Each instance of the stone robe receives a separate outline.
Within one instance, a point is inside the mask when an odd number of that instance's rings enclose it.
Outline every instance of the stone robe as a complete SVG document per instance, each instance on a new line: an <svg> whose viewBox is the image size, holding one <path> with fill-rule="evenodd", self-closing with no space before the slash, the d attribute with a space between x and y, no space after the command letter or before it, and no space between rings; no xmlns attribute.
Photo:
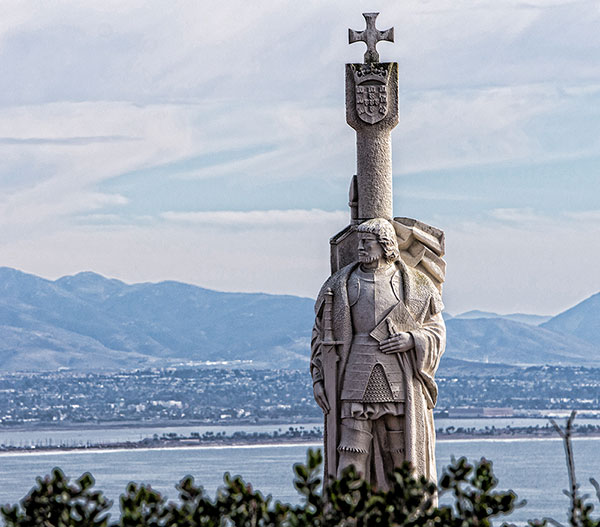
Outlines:
<svg viewBox="0 0 600 527"><path fill-rule="evenodd" d="M412 464L416 476L422 475L431 481L437 481L435 462L435 430L433 420L433 411L437 398L437 387L434 378L441 356L445 348L445 326L441 313L443 306L440 295L430 279L420 272L405 265L400 259L395 262L402 278L404 304L412 318L412 329L398 328L412 334L415 345L413 349L395 354L404 375L404 384L406 392L404 423L404 458ZM340 343L335 347L339 358L337 362L336 383L325 382L325 392L329 402L336 401L335 409L338 415L326 417L325 443L326 459L325 475L335 477L337 464L331 457L336 455L337 444L329 444L339 439L338 430L331 430L332 422L339 430L340 422L339 410L340 394L353 336L352 324L347 287L349 277L359 264L355 262L341 269L327 280L320 291L315 305L316 317L311 343L311 372L314 382L324 381L324 366L327 362L324 354L333 353L331 347L323 345L323 309L325 294L329 288L333 293L332 326L334 339ZM375 486L386 487L381 475L374 470L368 478ZM381 450L385 447L381 442L373 441L371 455L383 459Z"/></svg>

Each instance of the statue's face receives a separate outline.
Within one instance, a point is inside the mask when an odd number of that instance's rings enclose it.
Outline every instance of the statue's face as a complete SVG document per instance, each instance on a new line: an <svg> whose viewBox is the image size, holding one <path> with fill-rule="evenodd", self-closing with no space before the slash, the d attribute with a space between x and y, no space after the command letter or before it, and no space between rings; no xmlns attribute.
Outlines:
<svg viewBox="0 0 600 527"><path fill-rule="evenodd" d="M360 263L370 263L384 258L385 251L374 234L366 233L359 233L358 252L358 259Z"/></svg>

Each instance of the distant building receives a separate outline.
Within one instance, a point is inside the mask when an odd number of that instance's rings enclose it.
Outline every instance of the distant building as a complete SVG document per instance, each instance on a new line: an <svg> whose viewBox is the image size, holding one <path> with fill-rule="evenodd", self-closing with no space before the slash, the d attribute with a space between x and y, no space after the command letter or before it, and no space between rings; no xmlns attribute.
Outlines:
<svg viewBox="0 0 600 527"><path fill-rule="evenodd" d="M482 407L458 407L454 408L449 408L447 411L449 418L468 418L491 417L511 417L515 414L513 408L506 407L502 408Z"/></svg>
<svg viewBox="0 0 600 527"><path fill-rule="evenodd" d="M502 408L483 408L483 417L511 417L515 414L513 408L507 407Z"/></svg>
<svg viewBox="0 0 600 527"><path fill-rule="evenodd" d="M473 407L458 407L454 408L448 408L448 418L470 418L483 417L483 408Z"/></svg>

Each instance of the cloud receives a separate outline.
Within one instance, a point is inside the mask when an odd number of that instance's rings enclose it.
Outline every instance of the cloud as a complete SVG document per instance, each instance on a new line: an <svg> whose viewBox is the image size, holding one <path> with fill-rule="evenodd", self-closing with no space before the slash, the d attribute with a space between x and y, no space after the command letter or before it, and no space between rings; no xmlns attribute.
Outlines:
<svg viewBox="0 0 600 527"><path fill-rule="evenodd" d="M102 225L111 224L119 224L123 223L123 218L117 214L87 214L81 217L81 223L90 224L98 224Z"/></svg>
<svg viewBox="0 0 600 527"><path fill-rule="evenodd" d="M535 212L530 208L500 208L498 209L494 209L490 211L490 216L501 221L512 223L522 223L529 224L548 220L546 217Z"/></svg>
<svg viewBox="0 0 600 527"><path fill-rule="evenodd" d="M456 191L449 191L446 189L433 189L423 188L419 190L413 189L408 190L406 189L399 190L395 193L405 200L418 201L422 202L427 201L440 202L438 201L449 202L473 202L484 201L484 197L457 193ZM400 185L405 182L405 180L399 181Z"/></svg>
<svg viewBox="0 0 600 527"><path fill-rule="evenodd" d="M589 210L573 212L569 212L565 213L565 216L574 220L578 222L593 223L600 223L600 209L598 210Z"/></svg>
<svg viewBox="0 0 600 527"><path fill-rule="evenodd" d="M115 135L115 136L70 137L56 138L26 137L27 138L4 137L0 137L0 144L13 145L73 145L77 146L82 145L87 145L101 143L105 143L127 141L134 141L139 139L135 138Z"/></svg>
<svg viewBox="0 0 600 527"><path fill-rule="evenodd" d="M208 18L201 4L185 4L165 16L136 2L108 10L101 2L42 8L33 16L28 9L13 6L6 18L19 22L0 27L4 45L0 65L13 86L0 91L6 110L0 117L0 136L45 139L49 147L67 137L135 137L140 144L130 149L97 151L92 166L103 168L103 181L127 172L213 152L267 144L277 145L273 152L190 171L185 178L226 177L245 171L257 178L299 178L303 173L348 174L353 170L353 135L343 122L342 61L360 59L363 45L348 46L343 37L347 27L364 25L359 4L333 2L326 8L317 3L265 2L260 11L245 2L233 0L212 10ZM382 54L400 59L402 122L393 135L397 174L569 154L599 151L597 129L581 134L567 124L550 145L543 136L549 120L560 120L564 111L584 119L594 103L588 90L591 80L584 61L599 39L588 34L599 14L590 3L556 2L524 9L529 4L513 1L491 6L485 2L471 0L450 5L442 2L382 2L379 26L397 25L397 43L382 45ZM569 56L568 68L561 67L561 95L555 79L538 66L541 57ZM552 28L566 15L584 21L566 43ZM54 163L53 152L40 150L32 161L46 165ZM2 121L10 131L15 124L21 134L2 132ZM35 124L15 114L38 115ZM547 54L535 46L548 46ZM54 170L66 174L61 165Z"/></svg>
<svg viewBox="0 0 600 527"><path fill-rule="evenodd" d="M346 224L347 181L355 171L355 135L345 122L343 63L362 60L364 45L347 46L347 28L363 28L362 2L344 0L295 2L265 0L258 9L251 1L233 0L212 5L199 2L177 3L157 11L140 0L125 2L90 0L57 4L8 3L0 21L0 206L0 258L4 264L54 276L89 269L132 280L176 278L219 289L258 290L314 295L328 271L328 238ZM448 304L458 310L480 308L552 312L597 288L587 271L598 256L588 231L597 227L597 212L590 200L597 189L595 161L600 155L600 79L595 59L600 51L600 13L594 1L462 1L381 0L378 27L396 26L397 42L380 44L381 59L400 63L400 122L392 135L397 196L416 218L425 215L448 232L449 261ZM557 160L582 161L576 185L569 165L557 165ZM506 187L514 183L518 174L522 196Z"/></svg>
<svg viewBox="0 0 600 527"><path fill-rule="evenodd" d="M494 209L489 212L489 216L503 224L512 227L516 227L523 226L527 228L543 229L551 231L567 227L571 229L581 229L584 222L587 227L596 227L600 226L600 210L591 210L573 211L559 210L551 214L539 212L529 207L524 208L504 208Z"/></svg>
<svg viewBox="0 0 600 527"><path fill-rule="evenodd" d="M332 224L338 223L341 227L348 218L348 211L326 211L313 209L311 210L279 210L227 211L171 212L161 213L161 218L173 222L179 222L199 224L206 226L229 226L246 228L275 226L279 228L283 226L294 227L299 225Z"/></svg>
<svg viewBox="0 0 600 527"><path fill-rule="evenodd" d="M8 241L14 239L35 239L41 235L53 233L71 224L73 218L80 214L100 210L107 206L120 207L127 205L128 199L123 195L92 192L72 191L63 195L54 192L50 184L42 184L28 191L15 195L0 200L0 222L4 227L3 240Z"/></svg>
<svg viewBox="0 0 600 527"><path fill-rule="evenodd" d="M394 134L394 149L400 161L396 169L400 173L515 162L528 163L584 157L600 153L600 124L590 120L590 109L600 104L600 96L597 91L577 90L569 94L555 86L539 84L504 87L482 87L475 89L422 91L406 94L401 124Z"/></svg>
<svg viewBox="0 0 600 527"><path fill-rule="evenodd" d="M445 224L448 271L445 287L445 300L450 312L456 313L474 308L499 312L527 312L541 314L557 314L600 290L600 276L595 272L600 256L600 245L591 241L600 238L600 221L591 222L583 229L580 222L572 221L559 214L555 217L538 218L535 222L521 221L502 224L496 221Z"/></svg>

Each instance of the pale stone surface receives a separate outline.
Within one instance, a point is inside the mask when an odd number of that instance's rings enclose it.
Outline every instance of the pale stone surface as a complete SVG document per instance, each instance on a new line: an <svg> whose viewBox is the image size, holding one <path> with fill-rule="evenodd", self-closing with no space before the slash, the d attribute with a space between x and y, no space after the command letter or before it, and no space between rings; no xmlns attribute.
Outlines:
<svg viewBox="0 0 600 527"><path fill-rule="evenodd" d="M392 190L391 130L398 124L398 63L379 63L379 56L376 50L376 43L381 40L394 41L393 28L383 31L376 30L375 23L378 13L364 13L367 28L360 32L349 30L349 43L364 41L367 45L364 64L346 64L346 122L356 131L357 149L357 186L356 190L359 221L377 217L393 219Z"/></svg>
<svg viewBox="0 0 600 527"><path fill-rule="evenodd" d="M367 45L367 51L365 52L364 59L365 63L374 62L379 62L379 55L376 49L377 42L384 40L394 42L394 29L392 28L382 31L377 30L375 26L377 17L379 13L363 13L366 23L366 29L362 31L358 31L349 29L349 42L350 44L361 41L365 42Z"/></svg>
<svg viewBox="0 0 600 527"><path fill-rule="evenodd" d="M387 488L389 470L406 460L410 461L416 473L435 481L435 433L432 415L438 392L434 376L445 346L445 327L441 312L443 308L441 293L445 272L443 232L416 220L402 217L393 218L391 132L398 122L398 65L394 63L377 63L376 40L393 38L393 31L381 32L375 29L376 13L367 13L367 30L361 33L350 31L350 42L364 40L368 45L364 64L346 64L346 99L347 121L357 134L357 174L352 178L349 196L350 224L330 240L332 274L322 287L315 306L316 315L311 344L311 373L313 377L315 398L325 415L325 475L335 477L348 465L354 465L362 475L378 488Z"/></svg>
<svg viewBox="0 0 600 527"><path fill-rule="evenodd" d="M379 488L387 488L389 470L408 459L417 473L435 481L435 431L432 412L438 395L434 375L445 347L445 326L441 313L443 306L438 288L426 275L401 261L395 229L387 219L377 218L363 223L355 229L358 239L357 259L331 276L322 287L315 306L316 316L311 343L311 373L313 377L315 397L325 414L326 434L326 475L338 477L346 466L354 465L364 477Z"/></svg>
<svg viewBox="0 0 600 527"><path fill-rule="evenodd" d="M370 218L381 217L393 219L391 131L398 124L398 66L395 62L385 64L346 64L346 121L356 131L357 153L357 186L358 220L363 221ZM356 73L362 71L370 72L360 76ZM367 91L363 93L356 93L361 88ZM370 94L371 89L377 90Z"/></svg>

